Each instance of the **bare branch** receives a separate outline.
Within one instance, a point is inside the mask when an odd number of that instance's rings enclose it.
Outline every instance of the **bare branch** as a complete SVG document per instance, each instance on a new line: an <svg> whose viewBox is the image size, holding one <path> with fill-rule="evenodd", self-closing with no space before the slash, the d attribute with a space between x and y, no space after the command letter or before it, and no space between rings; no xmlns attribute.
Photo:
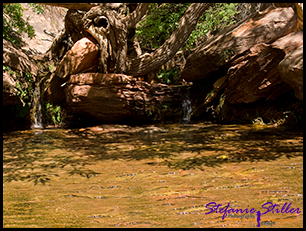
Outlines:
<svg viewBox="0 0 306 231"><path fill-rule="evenodd" d="M150 4L151 3L140 3L137 7L131 14L126 17L126 22L127 28L128 30L136 26L136 25L146 13Z"/></svg>

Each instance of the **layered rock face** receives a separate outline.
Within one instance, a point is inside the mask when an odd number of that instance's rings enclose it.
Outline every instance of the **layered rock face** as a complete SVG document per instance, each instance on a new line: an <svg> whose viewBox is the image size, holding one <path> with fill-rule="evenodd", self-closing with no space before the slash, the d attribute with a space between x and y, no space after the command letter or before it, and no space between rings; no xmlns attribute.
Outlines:
<svg viewBox="0 0 306 231"><path fill-rule="evenodd" d="M290 54L303 45L303 30L299 30L301 23L298 25L298 18L294 11L291 7L279 8L270 7L263 12L260 12L248 18L236 25L230 28L201 45L187 58L185 67L182 73L182 77L187 81L196 81L200 80L205 82L205 78L222 78L222 88L225 88L226 101L232 104L247 103L251 103L261 99L273 99L293 88L296 92L296 96L301 100L303 84L301 84L301 78L293 73L302 73L302 67L303 59L300 51L291 67L288 66L289 59L293 61L294 58L289 58ZM286 55L287 61L282 62ZM218 80L215 85L219 85ZM289 77L287 73L291 73Z"/></svg>
<svg viewBox="0 0 306 231"><path fill-rule="evenodd" d="M268 9L244 20L237 25L235 25L222 32L200 46L187 58L185 67L182 73L182 77L187 81L193 81L209 77L220 72L226 73L229 65L233 60L252 47L257 44L262 43L270 44L279 38L295 31L297 26L297 17L292 8L275 8L277 9L268 8Z"/></svg>
<svg viewBox="0 0 306 231"><path fill-rule="evenodd" d="M291 113L290 121L295 121L302 116L303 85L302 81L303 65L303 21L302 4L289 4L288 7L282 4L281 8L270 7L264 11L251 15L237 24L230 27L203 43L187 57L185 66L181 76L187 81L192 81L198 94L194 97L194 105L195 109L192 114L191 119L202 119L215 120L219 122L232 123L251 122L261 115L265 121L285 121L281 118L287 118L284 113ZM295 94L294 99L293 89Z"/></svg>
<svg viewBox="0 0 306 231"><path fill-rule="evenodd" d="M135 122L148 121L151 119L160 119L155 116L163 116L160 114L166 105L168 109L172 106L174 108L179 108L182 101L180 94L180 89L175 89L163 84L151 84L141 81L137 81L134 77L120 74L85 73L72 75L69 80L65 91L66 93L66 100L69 105L76 113L88 115L104 122L119 122L124 121Z"/></svg>
<svg viewBox="0 0 306 231"><path fill-rule="evenodd" d="M289 84L294 90L295 91L295 95L298 99L303 100L303 46L300 46L300 47L295 50L294 50L287 54L283 60L279 63L278 68L282 80Z"/></svg>
<svg viewBox="0 0 306 231"><path fill-rule="evenodd" d="M36 36L31 39L23 33L22 37L25 43L22 49L26 50L32 54L42 54L46 52L50 47L56 35L58 35L64 27L64 19L66 12L63 8L59 7L41 5L45 11L40 14L34 12L32 8L30 7L28 3L21 3L22 7L25 9L23 13L23 18L25 19L29 18L29 24L34 28Z"/></svg>
<svg viewBox="0 0 306 231"><path fill-rule="evenodd" d="M294 32L277 40L271 44L267 44L261 43L256 45L251 48L243 55L232 62L227 72L228 80L228 84L225 93L226 93L228 102L233 104L240 103L251 103L263 98L264 99L271 100L291 89L291 87L282 79L278 68L279 64L284 58L286 54L295 50L303 44L303 34L302 30L297 32ZM298 85L302 88L304 85Z"/></svg>
<svg viewBox="0 0 306 231"><path fill-rule="evenodd" d="M284 58L284 54L281 50L275 49L265 44L258 44L253 47L243 56L232 63L228 71L228 83L226 93L228 102L233 104L238 103L251 103L256 101L263 97L267 99L274 99L280 92L275 89L280 87L290 89L286 86L283 86L283 81L281 80L277 70L278 63Z"/></svg>
<svg viewBox="0 0 306 231"><path fill-rule="evenodd" d="M29 73L35 77L38 72L38 67L35 62L34 62L25 54L21 50L17 49L9 42L3 39L3 65L9 67L11 71L3 70L3 106L14 105L20 103L18 95L17 96L18 91L16 87L16 83L19 82L18 84L21 85L26 84L30 88L29 83L22 81L20 77L25 73ZM19 77L18 79L17 74Z"/></svg>
<svg viewBox="0 0 306 231"><path fill-rule="evenodd" d="M71 76L66 89L66 100L71 107L74 111L83 114L92 115L93 117L98 118L105 121L112 119L115 121L121 120L123 116L132 116L131 112L121 97L120 92L115 88L128 85L132 79L132 76L120 75L112 74L90 73L85 73L83 74L73 75Z"/></svg>

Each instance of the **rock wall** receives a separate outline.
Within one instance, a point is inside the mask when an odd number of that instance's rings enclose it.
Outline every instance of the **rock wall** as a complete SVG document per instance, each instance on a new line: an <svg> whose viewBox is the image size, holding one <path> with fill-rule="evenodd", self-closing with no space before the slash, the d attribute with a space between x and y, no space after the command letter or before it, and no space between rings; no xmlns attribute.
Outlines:
<svg viewBox="0 0 306 231"><path fill-rule="evenodd" d="M295 50L303 44L303 34L302 30L297 32L294 32L277 40L271 44L259 43L252 47L240 57L232 62L227 72L228 80L227 88L225 92L228 102L232 104L243 103L251 103L263 98L268 100L277 98L281 94L292 89L281 77L278 67L279 63L283 60L286 54Z"/></svg>
<svg viewBox="0 0 306 231"><path fill-rule="evenodd" d="M273 42L279 38L288 34L296 30L297 24L297 17L292 8L278 8L274 9L270 7L263 12L257 13L248 17L244 20L220 33L201 45L187 58L185 67L182 73L182 77L187 81L193 81L205 78L221 72L226 73L227 70L230 63L250 48L259 43L264 43L268 44Z"/></svg>
<svg viewBox="0 0 306 231"><path fill-rule="evenodd" d="M28 128L30 127L30 108L29 104L31 103L32 95L34 88L34 83L39 69L35 62L19 49L15 47L9 42L3 39L3 123L4 131L13 129Z"/></svg>
<svg viewBox="0 0 306 231"><path fill-rule="evenodd" d="M28 38L26 34L22 34L22 38L24 42L24 46L21 48L27 51L31 54L44 54L50 47L56 35L58 35L65 27L64 23L64 19L67 11L63 8L59 7L42 5L44 12L40 14L35 13L32 8L28 6L28 3L20 3L26 9L23 13L23 18L25 19L29 18L29 24L34 28L36 36L32 39Z"/></svg>
<svg viewBox="0 0 306 231"><path fill-rule="evenodd" d="M203 86L203 92L197 95L195 101L194 118L198 118L213 107L213 113L219 114L219 119L230 121L224 117L223 109L228 111L239 106L248 104L253 105L254 109L259 106L254 103L264 100L270 103L271 107L273 106L273 100L277 100L282 95L295 91L295 95L299 100L303 100L303 85L302 81L303 65L302 51L303 43L303 30L300 30L302 24L298 22L298 17L295 10L291 7L276 8L270 7L263 12L259 12L249 17L237 24L220 33L198 47L187 57L185 67L182 73L182 77L187 81L193 81L195 85L199 85Z"/></svg>
<svg viewBox="0 0 306 231"><path fill-rule="evenodd" d="M289 84L293 89L295 91L295 95L298 99L303 100L303 46L300 46L300 47L292 51L285 56L283 60L279 63L278 68L282 80Z"/></svg>
<svg viewBox="0 0 306 231"><path fill-rule="evenodd" d="M4 39L3 42L3 100L4 118L3 120L4 130L25 129L30 128L31 124L30 111L36 82L38 81L38 74L45 68L41 65L38 65L32 54L42 54L49 49L55 36L64 28L64 23L65 10L58 7L48 6L43 6L44 10L43 14L38 14L26 3L20 3L24 9L22 18L28 20L30 25L34 27L36 37L30 40L24 32L20 36L23 41L23 45L20 49ZM54 34L54 36L50 36L50 34Z"/></svg>
<svg viewBox="0 0 306 231"><path fill-rule="evenodd" d="M181 102L182 104L181 88L172 88L164 84L150 84L146 82L136 80L134 77L121 74L83 73L81 74L71 75L65 90L67 104L73 109L75 113L88 115L103 122L117 122L138 123L164 119L168 116L173 117L173 120L179 121Z"/></svg>
<svg viewBox="0 0 306 231"><path fill-rule="evenodd" d="M38 65L19 49L13 46L10 42L3 39L3 64L5 68L3 70L3 106L15 105L21 102L19 98L18 91L16 84L18 82L20 88L23 87L27 88L32 86L28 85L31 83L25 81L22 77L27 73L31 74L35 81L35 77L38 72Z"/></svg>

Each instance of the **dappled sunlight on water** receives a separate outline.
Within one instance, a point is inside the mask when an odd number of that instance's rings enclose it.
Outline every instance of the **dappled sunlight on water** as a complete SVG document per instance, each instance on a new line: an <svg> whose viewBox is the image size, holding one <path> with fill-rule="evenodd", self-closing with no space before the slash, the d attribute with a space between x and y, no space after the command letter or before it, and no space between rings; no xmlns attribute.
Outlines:
<svg viewBox="0 0 306 231"><path fill-rule="evenodd" d="M205 206L212 201L225 207L230 203L231 208L265 210L260 207L267 202L281 205L291 202L291 208L299 208L302 213L268 213L261 216L262 227L303 227L303 139L301 130L248 125L174 124L173 125L132 127L123 125L106 125L77 129L53 129L21 131L4 134L3 155L3 217L4 227L257 227L256 218L238 218L228 217L222 219L223 214L217 213L204 214L210 211Z"/></svg>

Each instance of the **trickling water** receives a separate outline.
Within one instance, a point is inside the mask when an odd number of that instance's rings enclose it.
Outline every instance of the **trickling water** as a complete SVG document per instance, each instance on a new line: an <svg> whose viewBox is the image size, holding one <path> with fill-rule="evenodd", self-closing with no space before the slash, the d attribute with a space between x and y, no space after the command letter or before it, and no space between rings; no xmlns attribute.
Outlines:
<svg viewBox="0 0 306 231"><path fill-rule="evenodd" d="M185 124L189 123L189 121L190 115L192 111L191 102L188 98L186 98L183 100L182 107L182 123Z"/></svg>
<svg viewBox="0 0 306 231"><path fill-rule="evenodd" d="M42 121L41 101L40 87L39 85L41 84L37 83L35 87L35 89L33 99L33 105L32 114L31 112L33 127L36 128L43 128Z"/></svg>

